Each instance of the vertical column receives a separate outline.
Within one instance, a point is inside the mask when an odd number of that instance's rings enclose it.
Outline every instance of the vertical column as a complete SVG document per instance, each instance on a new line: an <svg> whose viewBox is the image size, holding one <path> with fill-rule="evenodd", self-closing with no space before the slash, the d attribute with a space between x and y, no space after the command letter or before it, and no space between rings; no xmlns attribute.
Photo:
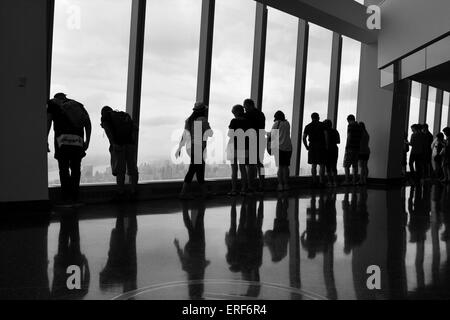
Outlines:
<svg viewBox="0 0 450 320"><path fill-rule="evenodd" d="M136 125L139 127L140 112L141 96L143 59L144 49L145 26L146 4L146 0L133 0L132 3L130 39L128 72L127 93L127 103L126 110L131 116ZM137 135L136 140L137 142L138 137Z"/></svg>
<svg viewBox="0 0 450 320"><path fill-rule="evenodd" d="M329 88L328 114L328 119L330 119L333 123L334 128L336 128L337 120L339 98L340 80L341 69L342 51L342 36L334 31L333 36L332 45L331 66L331 70Z"/></svg>
<svg viewBox="0 0 450 320"><path fill-rule="evenodd" d="M48 0L47 21L47 42L48 54L47 65L48 75L47 73L48 98L50 97L51 93L50 94L51 86L51 79L52 61L53 41L54 19L54 14L55 0Z"/></svg>
<svg viewBox="0 0 450 320"><path fill-rule="evenodd" d="M209 106L210 92L211 70L214 26L215 6L215 0L202 0L201 25L200 32L199 55L197 81L197 92L196 99L198 102L202 102Z"/></svg>
<svg viewBox="0 0 450 320"><path fill-rule="evenodd" d="M255 103L256 107L261 110L262 106L263 89L264 79L265 54L266 48L267 22L267 17L268 11L266 5L256 2L255 30L254 37L253 62L252 74L251 93L251 98Z"/></svg>
<svg viewBox="0 0 450 320"><path fill-rule="evenodd" d="M441 120L442 116L443 100L444 91L440 89L438 89L436 94L435 111L434 123L433 132L434 135L438 134L441 130Z"/></svg>
<svg viewBox="0 0 450 320"><path fill-rule="evenodd" d="M292 154L290 171L292 175L298 176L300 172L301 146L302 141L303 121L304 111L306 78L308 49L309 33L309 26L306 21L299 19L298 28L296 63L293 106L292 130L291 137L292 135L293 152Z"/></svg>
<svg viewBox="0 0 450 320"><path fill-rule="evenodd" d="M419 116L419 123L422 124L426 123L427 118L427 114L428 100L429 89L428 85L422 84L421 85L421 90Z"/></svg>
<svg viewBox="0 0 450 320"><path fill-rule="evenodd" d="M447 126L450 127L450 94L449 96L449 100L447 101L448 115L447 122Z"/></svg>

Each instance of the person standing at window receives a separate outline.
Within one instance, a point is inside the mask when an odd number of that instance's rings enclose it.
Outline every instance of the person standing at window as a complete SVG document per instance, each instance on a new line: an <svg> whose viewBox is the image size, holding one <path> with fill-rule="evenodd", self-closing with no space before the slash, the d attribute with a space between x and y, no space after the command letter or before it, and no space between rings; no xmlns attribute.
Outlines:
<svg viewBox="0 0 450 320"><path fill-rule="evenodd" d="M353 167L353 174L352 183L356 185L356 181L358 173L358 159L360 150L361 138L361 129L358 123L357 123L354 115L349 115L347 118L348 123L347 136L347 140L345 152L344 162L345 176L345 180L344 185L350 185L350 168Z"/></svg>
<svg viewBox="0 0 450 320"><path fill-rule="evenodd" d="M433 169L435 176L436 179L440 179L442 178L443 160L443 156L442 154L445 147L444 134L439 132L436 136L436 137L431 146L432 152L432 161Z"/></svg>
<svg viewBox="0 0 450 320"><path fill-rule="evenodd" d="M271 154L275 156L276 164L278 168L278 191L285 191L289 190L289 168L291 160L292 152L292 144L290 134L290 123L286 120L285 115L282 111L277 111L274 115L274 123L271 131L269 134L270 146L270 150Z"/></svg>
<svg viewBox="0 0 450 320"><path fill-rule="evenodd" d="M127 171L131 182L131 198L135 197L137 190L138 177L137 158L137 149L136 140L138 129L127 112L117 111L113 111L111 107L106 106L101 109L101 126L104 129L110 143L109 149L111 156L111 164L112 174L116 177L117 187L117 193L115 199L120 200L124 199L125 193L125 175Z"/></svg>
<svg viewBox="0 0 450 320"><path fill-rule="evenodd" d="M337 187L337 164L339 151L338 148L338 144L340 144L340 136L338 131L333 128L332 120L325 120L324 122L326 137L326 169L328 176L328 187Z"/></svg>
<svg viewBox="0 0 450 320"><path fill-rule="evenodd" d="M360 179L359 183L362 185L366 185L367 184L368 172L369 172L368 165L368 161L370 157L370 150L369 145L370 137L363 122L360 122L359 124L361 132L360 148L358 157L360 169Z"/></svg>
<svg viewBox="0 0 450 320"><path fill-rule="evenodd" d="M450 181L450 128L448 127L447 127L443 129L443 132L446 138L444 152L442 153L444 158L443 161L443 166L444 178L440 181L446 184Z"/></svg>
<svg viewBox="0 0 450 320"><path fill-rule="evenodd" d="M325 133L325 128L322 122L320 122L320 118L318 113L312 113L311 118L312 122L305 127L303 135L303 142L305 147L308 151L308 164L311 164L311 172L312 176L313 184L317 184L317 166L319 166L319 184L323 185L324 181L325 169L325 152L326 148Z"/></svg>
<svg viewBox="0 0 450 320"><path fill-rule="evenodd" d="M227 160L231 161L232 177L232 188L228 195L235 196L238 194L237 189L238 172L240 169L241 177L241 195L245 195L248 190L248 185L246 165L248 160L246 150L248 150L245 132L248 130L249 126L248 120L246 119L244 109L242 105L236 105L231 109L234 116L229 125L228 135L229 139L227 147Z"/></svg>
<svg viewBox="0 0 450 320"><path fill-rule="evenodd" d="M47 104L47 134L49 134L53 122L55 135L54 143L55 153L54 157L58 162L63 201L63 205L72 205L78 201L79 189L81 173L81 161L85 156L90 142L92 126L88 113L82 104L74 100L68 99L64 93L57 93Z"/></svg>
<svg viewBox="0 0 450 320"><path fill-rule="evenodd" d="M201 187L202 192L202 196L206 196L205 176L205 156L207 143L207 139L213 135L210 125L207 118L208 107L203 102L196 102L192 113L185 123L184 132L175 155L178 158L181 154L181 149L185 146L187 152L191 159L189 168L184 180L183 186L179 197L183 199L187 198L187 190L193 179L194 175L196 175L197 180Z"/></svg>

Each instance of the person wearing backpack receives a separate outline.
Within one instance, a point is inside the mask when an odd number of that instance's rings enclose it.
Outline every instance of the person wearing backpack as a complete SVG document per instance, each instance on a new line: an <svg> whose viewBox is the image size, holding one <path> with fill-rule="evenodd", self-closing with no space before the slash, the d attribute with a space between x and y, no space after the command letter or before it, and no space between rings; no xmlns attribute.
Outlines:
<svg viewBox="0 0 450 320"><path fill-rule="evenodd" d="M58 162L63 202L70 205L78 201L79 188L81 173L81 162L89 146L91 134L91 122L88 113L82 104L74 100L68 99L64 93L57 93L47 104L47 133L49 134L53 122L55 136L54 143L55 153L54 157Z"/></svg>
<svg viewBox="0 0 450 320"><path fill-rule="evenodd" d="M123 200L125 195L125 174L128 172L131 184L131 198L135 197L137 190L138 177L137 158L137 147L136 143L137 129L133 121L128 113L121 111L116 111L108 106L104 106L101 111L101 125L105 132L109 140L110 144L109 150L111 155L111 164L112 174L116 177L117 187L117 192L115 200Z"/></svg>

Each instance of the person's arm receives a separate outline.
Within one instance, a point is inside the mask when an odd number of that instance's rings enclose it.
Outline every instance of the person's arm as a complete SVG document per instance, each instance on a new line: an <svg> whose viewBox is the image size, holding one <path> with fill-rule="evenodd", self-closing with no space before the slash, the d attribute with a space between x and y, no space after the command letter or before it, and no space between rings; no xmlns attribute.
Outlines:
<svg viewBox="0 0 450 320"><path fill-rule="evenodd" d="M303 134L303 139L302 137L303 143L304 145L307 150L309 150L309 147L307 141L307 136L308 136L306 132L306 130Z"/></svg>
<svg viewBox="0 0 450 320"><path fill-rule="evenodd" d="M115 143L112 129L110 125L107 121L102 121L102 123L101 125L105 131L106 134L109 141L111 145L114 145Z"/></svg>
<svg viewBox="0 0 450 320"><path fill-rule="evenodd" d="M47 137L48 137L52 126L53 118L52 114L48 112L47 113ZM47 140L47 152L51 152L50 151L49 145Z"/></svg>
<svg viewBox="0 0 450 320"><path fill-rule="evenodd" d="M176 151L175 156L176 158L180 157L181 153L182 147L185 146L188 140L188 138L190 135L189 131L186 129L185 129L180 140L178 147Z"/></svg>

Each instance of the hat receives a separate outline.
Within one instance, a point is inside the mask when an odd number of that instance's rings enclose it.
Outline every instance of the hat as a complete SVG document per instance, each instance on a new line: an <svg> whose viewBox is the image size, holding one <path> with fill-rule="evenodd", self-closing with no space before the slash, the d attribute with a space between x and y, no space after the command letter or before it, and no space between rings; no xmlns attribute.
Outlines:
<svg viewBox="0 0 450 320"><path fill-rule="evenodd" d="M194 111L198 111L209 108L202 102L196 102L193 109Z"/></svg>
<svg viewBox="0 0 450 320"><path fill-rule="evenodd" d="M66 94L64 93L58 93L54 95L54 98L59 99L66 99Z"/></svg>

